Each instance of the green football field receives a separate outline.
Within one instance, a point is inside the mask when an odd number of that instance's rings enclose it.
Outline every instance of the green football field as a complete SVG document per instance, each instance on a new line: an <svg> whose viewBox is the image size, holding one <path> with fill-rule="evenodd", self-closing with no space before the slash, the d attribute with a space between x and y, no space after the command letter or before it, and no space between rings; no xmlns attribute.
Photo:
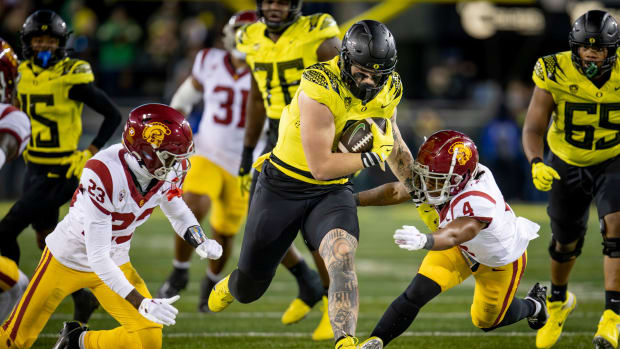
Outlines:
<svg viewBox="0 0 620 349"><path fill-rule="evenodd" d="M194 258L189 286L175 305L181 310L176 325L164 329L163 348L334 348L331 341L313 342L309 336L321 317L317 306L301 323L287 326L281 324L279 317L298 291L292 275L281 268L268 291L259 301L248 305L234 303L221 314L201 314L196 311L200 281L207 262ZM363 339L369 334L387 306L403 291L415 274L424 255L424 251L410 252L397 248L392 239L393 230L404 224L422 225L413 206L405 204L399 206L380 208L359 208L361 236L356 262L361 302L357 336ZM474 284L471 278L463 284L439 296L423 309L414 323L405 334L390 344L389 348L485 348L495 349L534 348L535 333L523 322L489 333L484 333L472 325L469 314ZM584 251L574 269L569 287L578 297L578 307L566 322L563 335L554 348L593 348L591 341L604 307L604 296L602 270L601 239L595 214L591 218ZM139 228L132 241L131 257L133 264L147 283L151 292L155 293L170 271L173 252L173 231L161 211L155 211L149 220ZM540 237L530 243L528 265L517 295L523 297L534 282L540 281L548 285L549 258L547 252L550 232L545 205L512 205L516 213L539 223L542 227ZM73 309L72 300L66 299L51 319L33 348L48 348L52 346L63 321L70 319ZM33 232L29 229L19 237L22 249L21 268L26 274L31 275L41 254L35 245ZM90 325L91 329L108 329L119 325L101 309L93 315ZM241 234L236 241L237 247L225 270L232 270L238 258ZM311 265L311 257L299 239L295 241ZM0 204L0 215L8 212L9 203Z"/></svg>

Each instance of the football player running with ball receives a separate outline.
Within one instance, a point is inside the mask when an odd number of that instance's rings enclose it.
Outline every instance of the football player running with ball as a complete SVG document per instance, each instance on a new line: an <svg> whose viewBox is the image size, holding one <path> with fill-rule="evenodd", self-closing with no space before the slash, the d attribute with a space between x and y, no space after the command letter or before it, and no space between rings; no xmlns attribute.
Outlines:
<svg viewBox="0 0 620 349"><path fill-rule="evenodd" d="M357 194L356 198L360 206L387 205L406 201L412 196L416 198L416 204L430 206L439 219L427 223L432 233L423 235L415 226L404 226L394 233L395 242L401 248L413 251L423 249L429 250L411 284L388 308L368 339L359 346L364 349L380 349L404 332L412 324L421 308L441 293L461 283L473 275L475 282L474 298L471 308L472 324L486 332L509 325L526 318L531 329L539 329L544 325L548 317L545 306L546 288L536 283L531 289L525 299L514 298L527 264L527 248L529 241L537 237L538 225L522 217L517 217L505 201L490 170L478 162L478 153L475 145L469 137L457 131L445 130L431 135L421 146L413 168L416 195L408 194L407 189L401 183L391 183Z"/></svg>
<svg viewBox="0 0 620 349"><path fill-rule="evenodd" d="M170 106L187 115L194 104L204 99L205 106L197 133L194 137L197 154L190 159L192 164L185 181L183 198L198 220L202 221L212 208L209 221L213 238L221 244L224 252L221 258L209 261L209 266L201 283L198 310L202 312L208 312L207 302L209 294L214 285L221 279L220 274L231 253L234 237L237 233L247 212L248 196L239 190L237 176L243 144L246 104L249 91L251 74L242 54L235 49L235 32L241 26L255 22L257 18L255 11L243 11L233 15L224 29L223 40L226 50L214 48L201 50L196 56L191 76L186 79L173 96ZM159 298L170 298L186 287L189 279L190 260L193 248L180 237L175 234L175 255L173 271L157 293Z"/></svg>
<svg viewBox="0 0 620 349"><path fill-rule="evenodd" d="M209 309L220 312L236 299L243 303L254 302L262 296L269 286L279 262L300 230L308 245L320 253L329 274L329 316L337 349L354 349L358 342L355 336L358 315L359 299L354 257L358 245L359 225L350 177L356 172L367 167L379 165L387 160L393 171L402 178L411 181L411 173L405 165L411 157L396 126L396 108L402 96L402 87L399 75L394 70L397 61L396 44L393 36L385 25L375 21L365 20L356 23L348 30L342 42L341 54L329 61L315 64L304 70L300 85L291 102L282 112L278 140L273 152L260 157L255 165L261 170L249 210L238 268L216 285L209 298ZM373 138L372 150L362 153L337 153L337 144L346 125L371 117L386 118L386 129L383 133L374 122L370 125Z"/></svg>
<svg viewBox="0 0 620 349"><path fill-rule="evenodd" d="M13 106L15 86L17 77L18 63L18 58L9 44L0 38L0 170L4 164L17 158L26 147L30 136L30 121L27 115ZM18 267L14 260L0 255L0 322L5 319L23 293L29 281L27 277Z"/></svg>
<svg viewBox="0 0 620 349"><path fill-rule="evenodd" d="M539 330L536 339L536 348L550 348L558 341L567 317L577 305L576 295L566 290L571 270L581 252L586 232L590 205L593 199L596 204L603 242L605 293L605 307L593 341L597 349L618 348L618 328L620 324L620 193L617 189L620 185L620 69L617 59L617 51L620 41L620 34L616 20L606 11L592 10L579 17L573 25L569 37L570 50L540 58L534 68L533 79L536 84L523 129L523 146L527 157L531 164L534 185L538 190L549 191L548 213L551 223L552 236L549 252L551 259L551 293L547 302L550 318L546 326ZM545 132L550 151L544 162L543 158Z"/></svg>
<svg viewBox="0 0 620 349"><path fill-rule="evenodd" d="M245 138L241 162L238 173L241 184L241 190L250 192L250 206L258 176L257 172L251 177L253 154L258 140L262 134L266 117L268 120L268 136L267 143L260 153L265 154L272 150L278 138L278 127L283 108L290 103L299 86L304 68L316 63L329 60L339 54L340 41L338 37L340 32L336 22L329 14L315 14L308 16L301 15L302 0L256 0L259 22L243 27L239 32L237 38L237 49L246 55L246 60L252 70L252 83L248 100ZM299 287L299 293L282 316L282 323L291 324L301 320L315 304L322 301L323 317L311 337L315 340L325 340L333 337L327 313L326 289L329 285L329 277L320 256L315 250L312 254L320 274L320 279L315 271L310 269L297 249L292 245L282 260L282 264L294 275Z"/></svg>
<svg viewBox="0 0 620 349"><path fill-rule="evenodd" d="M172 305L180 296L166 299L152 299L146 285L132 265L129 258L130 242L135 229L146 221L154 209L159 207L168 218L176 233L196 249L201 258L218 259L223 250L216 241L207 239L195 217L181 198L181 187L190 164L189 159L193 152L192 131L183 115L174 109L160 104L145 104L131 111L122 136L123 144L115 144L98 153L87 162L70 206L69 212L46 239L47 245L24 296L0 329L0 349L30 348L53 312L64 298L76 290L85 287L91 289L103 307L121 326L111 330L89 331L77 321L66 322L54 349L108 349L112 348L135 349L157 349L162 347L162 325L174 325L178 310Z"/></svg>

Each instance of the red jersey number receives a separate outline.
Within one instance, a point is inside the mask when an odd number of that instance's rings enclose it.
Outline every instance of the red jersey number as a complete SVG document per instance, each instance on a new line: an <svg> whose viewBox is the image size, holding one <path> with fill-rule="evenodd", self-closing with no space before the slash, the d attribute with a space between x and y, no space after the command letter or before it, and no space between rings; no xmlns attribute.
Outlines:
<svg viewBox="0 0 620 349"><path fill-rule="evenodd" d="M230 125L233 121L233 112L232 108L235 97L235 93L233 89L229 87L223 86L216 86L213 90L214 93L222 93L226 94L224 103L220 103L220 107L225 110L225 115L223 116L214 113L214 119L215 123L226 125ZM246 90L241 90L241 95L242 101L239 121L236 126L240 128L245 128L245 123L246 105L249 93L250 92Z"/></svg>

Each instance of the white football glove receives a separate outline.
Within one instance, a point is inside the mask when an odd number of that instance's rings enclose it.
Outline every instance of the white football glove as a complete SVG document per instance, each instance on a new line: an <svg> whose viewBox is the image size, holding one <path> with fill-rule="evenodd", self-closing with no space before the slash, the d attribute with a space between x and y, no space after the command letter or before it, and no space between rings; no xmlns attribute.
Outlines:
<svg viewBox="0 0 620 349"><path fill-rule="evenodd" d="M418 229L414 226L405 225L400 229L396 230L393 236L395 242L400 248L405 249L412 251L418 250L423 248L427 241L427 235L420 233Z"/></svg>
<svg viewBox="0 0 620 349"><path fill-rule="evenodd" d="M177 295L170 298L158 298L152 299L148 298L144 298L139 307L139 313L147 319L153 322L160 324L169 326L175 324L175 320L178 310L173 306L171 304L178 300L181 296Z"/></svg>
<svg viewBox="0 0 620 349"><path fill-rule="evenodd" d="M219 259L222 254L223 250L221 245L216 241L212 239L208 239L202 243L195 249L197 254L199 255L202 260L206 258L211 259Z"/></svg>

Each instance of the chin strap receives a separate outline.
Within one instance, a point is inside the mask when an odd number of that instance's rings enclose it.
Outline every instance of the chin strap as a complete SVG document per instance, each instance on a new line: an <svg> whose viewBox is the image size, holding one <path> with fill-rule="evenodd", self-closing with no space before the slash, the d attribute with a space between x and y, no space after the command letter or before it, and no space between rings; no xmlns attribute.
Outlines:
<svg viewBox="0 0 620 349"><path fill-rule="evenodd" d="M179 179L180 178L176 177L172 180L171 184L171 188L167 191L167 197L168 201L170 201L175 197L181 197L183 192L182 188L177 187L177 183Z"/></svg>

